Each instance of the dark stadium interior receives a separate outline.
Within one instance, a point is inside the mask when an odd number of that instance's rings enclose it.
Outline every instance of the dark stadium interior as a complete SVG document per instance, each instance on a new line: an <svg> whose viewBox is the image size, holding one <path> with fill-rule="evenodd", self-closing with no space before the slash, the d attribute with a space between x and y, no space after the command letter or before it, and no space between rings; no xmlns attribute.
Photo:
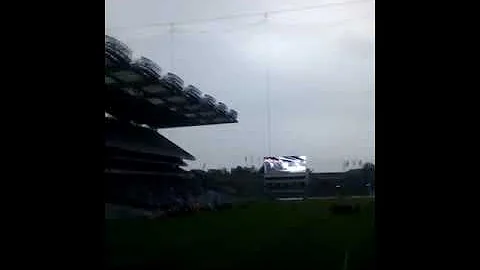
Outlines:
<svg viewBox="0 0 480 270"><path fill-rule="evenodd" d="M134 59L129 45L114 37L105 35L105 111L104 184L106 235L105 256L107 268L118 269L164 268L169 269L243 269L251 267L289 268L316 265L323 269L346 269L348 259L348 269L375 269L374 218L375 179L373 163L366 162L360 167L339 172L312 172L303 156L281 156L287 159L300 160L303 171L288 172L280 170L275 172L264 171L264 166L241 166L219 169L190 169L187 162L203 159L201 155L194 156L160 133L161 129L216 125L238 125L243 111L237 111L190 85L184 85L183 79L144 57ZM268 156L273 160L280 160L274 156ZM281 201L286 198L295 200ZM219 148L211 151L223 151Z"/></svg>

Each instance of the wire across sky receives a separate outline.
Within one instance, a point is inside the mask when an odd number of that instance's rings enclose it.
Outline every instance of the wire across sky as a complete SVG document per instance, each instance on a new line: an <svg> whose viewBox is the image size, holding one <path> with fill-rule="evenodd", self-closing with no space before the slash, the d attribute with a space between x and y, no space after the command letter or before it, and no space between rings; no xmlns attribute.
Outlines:
<svg viewBox="0 0 480 270"><path fill-rule="evenodd" d="M333 2L316 5L312 6L308 6L295 8L284 9L270 10L258 12L253 12L234 14L210 18L196 19L172 22L165 22L153 23L140 26L114 27L106 27L107 30L123 30L144 28L153 27L170 27L173 25L179 26L182 25L188 25L208 23L211 22L228 20L241 18L256 17L265 17L265 13L271 16L277 14L296 12L302 12L321 9L337 6L341 6L362 3L370 3L374 4L374 0L353 0L351 1L337 2Z"/></svg>

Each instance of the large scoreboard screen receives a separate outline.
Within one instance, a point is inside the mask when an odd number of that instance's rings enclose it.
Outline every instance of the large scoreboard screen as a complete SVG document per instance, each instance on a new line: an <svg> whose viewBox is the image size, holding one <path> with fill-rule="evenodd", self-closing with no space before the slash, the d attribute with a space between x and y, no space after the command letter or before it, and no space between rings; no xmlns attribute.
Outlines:
<svg viewBox="0 0 480 270"><path fill-rule="evenodd" d="M274 174L276 175L281 174L295 174L306 173L307 166L306 162L307 160L306 156L272 156L268 157L264 157L264 169L265 175L269 175Z"/></svg>

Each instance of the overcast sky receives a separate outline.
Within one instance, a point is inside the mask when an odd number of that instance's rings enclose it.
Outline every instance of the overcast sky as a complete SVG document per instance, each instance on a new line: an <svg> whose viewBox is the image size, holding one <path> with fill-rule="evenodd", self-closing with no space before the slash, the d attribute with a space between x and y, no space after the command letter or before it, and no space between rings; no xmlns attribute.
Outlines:
<svg viewBox="0 0 480 270"><path fill-rule="evenodd" d="M166 71L172 71L182 77L186 84L193 84L203 92L211 95L239 112L239 123L196 127L190 127L160 130L161 133L196 157L197 161L190 163L190 168L199 168L205 163L208 168L230 167L245 164L245 156L249 165L253 162L257 167L264 155L307 155L308 165L315 171L340 171L345 159L360 159L373 162L375 157L374 32L374 1L370 0L177 0L106 0L105 28L107 33L123 41L134 50L135 55L148 57L157 63ZM269 125L267 119L267 104L270 104L271 120ZM268 140L272 146L269 154ZM271 136L267 135L270 125Z"/></svg>

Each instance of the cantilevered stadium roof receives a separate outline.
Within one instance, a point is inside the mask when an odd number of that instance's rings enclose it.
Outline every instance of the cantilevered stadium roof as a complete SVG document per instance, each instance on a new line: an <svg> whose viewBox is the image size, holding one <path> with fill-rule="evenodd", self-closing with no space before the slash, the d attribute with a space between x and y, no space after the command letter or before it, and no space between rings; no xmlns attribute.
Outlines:
<svg viewBox="0 0 480 270"><path fill-rule="evenodd" d="M118 121L114 119L110 119L106 118L105 125L105 147L116 149L121 149L125 151L161 156L172 157L189 160L195 160L194 156L185 151L169 140L150 128L137 126L130 123Z"/></svg>
<svg viewBox="0 0 480 270"><path fill-rule="evenodd" d="M138 124L145 124L153 128L166 128L231 123L237 123L237 111L229 110L226 105L220 102L217 103L213 97L203 94L193 86L184 87L182 78L170 73L163 74L161 68L147 58L132 60L132 52L126 45L111 37L106 36L105 49L105 76L106 98L106 111L121 120L132 121Z"/></svg>

